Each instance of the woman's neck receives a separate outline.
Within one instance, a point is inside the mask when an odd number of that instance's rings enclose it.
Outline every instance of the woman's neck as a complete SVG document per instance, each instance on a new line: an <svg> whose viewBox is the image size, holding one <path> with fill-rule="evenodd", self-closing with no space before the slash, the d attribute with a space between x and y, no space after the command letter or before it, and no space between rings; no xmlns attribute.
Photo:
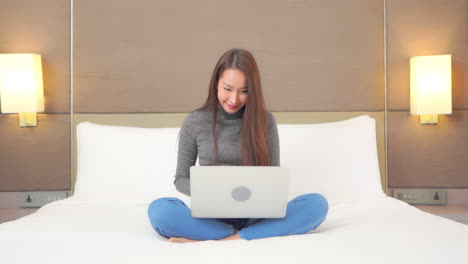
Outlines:
<svg viewBox="0 0 468 264"><path fill-rule="evenodd" d="M218 101L217 106L218 112L219 112L227 119L232 119L241 118L243 117L244 109L245 111L245 106L243 106L240 110L235 113L230 113L226 112L220 103Z"/></svg>

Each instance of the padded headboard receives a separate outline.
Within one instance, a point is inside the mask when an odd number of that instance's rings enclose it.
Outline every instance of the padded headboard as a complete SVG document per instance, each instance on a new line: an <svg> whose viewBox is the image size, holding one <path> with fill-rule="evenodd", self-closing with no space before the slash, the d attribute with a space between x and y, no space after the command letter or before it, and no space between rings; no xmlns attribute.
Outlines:
<svg viewBox="0 0 468 264"><path fill-rule="evenodd" d="M333 122L343 120L362 115L368 115L376 120L377 144L382 186L384 192L387 192L386 154L385 133L385 116L383 111L379 112L273 112L278 124L308 124L329 122ZM148 114L75 114L73 122L74 124L74 134L76 136L76 124L87 121L95 123L107 125L130 126L151 128L162 127L180 127L187 113L152 113ZM76 138L74 135L73 158L72 192L74 191L74 185L76 177Z"/></svg>

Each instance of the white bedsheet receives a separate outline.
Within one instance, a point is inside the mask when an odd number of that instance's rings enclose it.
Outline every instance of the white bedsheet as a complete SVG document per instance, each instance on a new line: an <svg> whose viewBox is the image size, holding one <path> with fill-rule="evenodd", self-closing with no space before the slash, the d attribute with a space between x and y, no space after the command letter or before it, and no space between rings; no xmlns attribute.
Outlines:
<svg viewBox="0 0 468 264"><path fill-rule="evenodd" d="M167 242L154 231L147 217L147 204L129 203L102 203L79 201L73 197L52 203L40 209L35 213L14 221L0 224L0 263L68 263L245 263L421 263L428 264L453 263L468 264L468 226L440 217L426 213L394 198L383 196L370 196L329 201L330 208L328 217L320 227L309 234L247 241L208 241L184 244L176 244Z"/></svg>

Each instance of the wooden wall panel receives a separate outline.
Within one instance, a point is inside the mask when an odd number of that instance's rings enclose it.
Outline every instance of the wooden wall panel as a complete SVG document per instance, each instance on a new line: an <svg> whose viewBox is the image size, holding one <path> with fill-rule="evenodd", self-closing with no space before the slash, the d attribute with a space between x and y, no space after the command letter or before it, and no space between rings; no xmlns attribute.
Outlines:
<svg viewBox="0 0 468 264"><path fill-rule="evenodd" d="M32 128L19 128L17 114L0 114L0 191L47 190L61 190L70 188L70 90L70 1L56 0L37 1L33 0L20 0L16 1L2 1L0 9L0 53L37 53L42 55L45 103L45 113L38 115L39 126Z"/></svg>
<svg viewBox="0 0 468 264"><path fill-rule="evenodd" d="M388 82L388 110L410 110L409 59L414 56L446 54L452 54L453 104L454 109L468 109L468 0L414 0L410 1L402 0L389 0L387 4L387 36Z"/></svg>
<svg viewBox="0 0 468 264"><path fill-rule="evenodd" d="M0 115L0 122L1 126L0 133L0 191L53 190L65 190L70 189L70 170L71 166L70 143L70 115L53 114L38 114L38 127L30 128L20 128L18 125L18 118L16 114L5 115Z"/></svg>
<svg viewBox="0 0 468 264"><path fill-rule="evenodd" d="M42 55L45 104L45 113L69 113L70 107L70 1L58 0L21 0L19 1L2 1L0 9L0 53L37 53Z"/></svg>
<svg viewBox="0 0 468 264"><path fill-rule="evenodd" d="M468 111L456 111L451 115L439 115L439 125L420 125L418 116L410 115L407 111L395 112L388 112L388 185L393 188L402 187L425 187L468 188L468 179L467 175L468 167Z"/></svg>
<svg viewBox="0 0 468 264"><path fill-rule="evenodd" d="M75 113L136 112L188 112L201 105L206 97L208 84L213 69L217 60L227 49L236 47L249 49L256 56L261 71L264 91L269 109L276 111L376 111L384 109L383 34L383 1L367 0L339 1L277 1L261 0L223 1L209 0L193 1L189 0L173 1L103 1L82 0L75 1L74 11Z"/></svg>
<svg viewBox="0 0 468 264"><path fill-rule="evenodd" d="M414 0L410 1L400 0L390 0L386 2L387 26L387 40L388 84L387 89L388 113L388 179L389 187L433 187L464 188L468 187L468 177L466 177L468 168L468 117L467 113L468 105L468 85L467 81L468 69L468 0ZM453 115L439 115L439 125L420 125L418 116L410 116L409 58L415 56L438 54L452 54L452 77Z"/></svg>
<svg viewBox="0 0 468 264"><path fill-rule="evenodd" d="M246 48L254 52L260 67L268 109L276 112L299 111L383 111L385 98L383 63L383 1L365 0L340 1L336 0L289 1L245 0L235 2L210 0L192 1L101 1L82 0L74 2L75 112L80 113L128 113L189 112L205 100L210 75L216 61L223 52L232 47ZM468 109L467 77L468 71L468 0L386 0L387 30L387 60L389 187L468 187L464 175L467 151L463 148L468 129L465 116ZM0 11L0 52L35 52L43 55L46 113L40 115L38 128L19 129L16 115L0 115L0 163L0 191L55 189L69 189L70 169L70 146L68 113L70 106L70 1L54 0L3 1ZM416 116L409 116L409 56L453 53L453 115L441 116L438 126L420 126Z"/></svg>

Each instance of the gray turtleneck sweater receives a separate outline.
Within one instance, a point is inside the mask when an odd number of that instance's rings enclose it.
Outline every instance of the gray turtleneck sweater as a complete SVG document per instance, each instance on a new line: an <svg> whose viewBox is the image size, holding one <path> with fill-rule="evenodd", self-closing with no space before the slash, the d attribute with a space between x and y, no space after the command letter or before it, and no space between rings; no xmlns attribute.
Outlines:
<svg viewBox="0 0 468 264"><path fill-rule="evenodd" d="M213 146L214 146L212 130L212 112L204 111L194 111L186 116L181 128L179 140L177 165L174 183L177 190L182 193L190 196L190 167L195 165L198 156L200 166L204 166L209 165L214 158ZM225 165L238 166L242 165L241 152L241 130L244 111L245 107L233 114L226 112L218 102L217 106L218 112L217 138L218 136L218 161L217 165ZM280 166L280 158L279 139L276 121L273 115L269 112L268 116L269 138L271 161L272 166Z"/></svg>

